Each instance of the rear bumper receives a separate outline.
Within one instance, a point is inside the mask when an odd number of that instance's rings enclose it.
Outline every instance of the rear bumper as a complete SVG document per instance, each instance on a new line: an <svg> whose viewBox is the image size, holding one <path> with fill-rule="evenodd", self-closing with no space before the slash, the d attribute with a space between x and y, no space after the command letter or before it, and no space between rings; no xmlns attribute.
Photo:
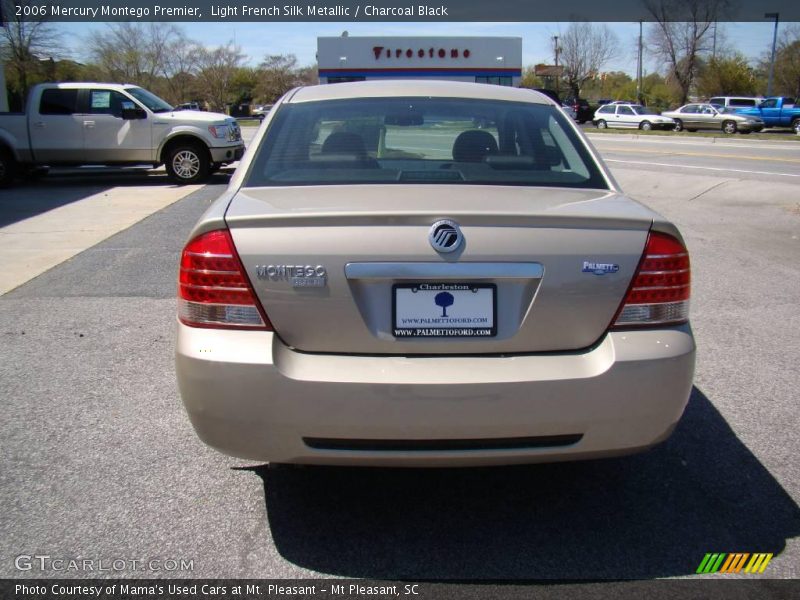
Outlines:
<svg viewBox="0 0 800 600"><path fill-rule="evenodd" d="M324 355L304 354L289 349L272 333L191 328L179 323L176 362L178 381L183 401L196 432L205 443L227 454L247 459L292 463L403 466L439 466L507 464L590 458L635 452L666 439L682 415L691 390L696 350L689 325L668 329L610 333L593 349L584 352L519 356L412 357Z"/></svg>
<svg viewBox="0 0 800 600"><path fill-rule="evenodd" d="M210 153L212 162L219 163L229 163L240 159L244 155L245 147L242 142L241 144L222 147L214 147L210 148Z"/></svg>

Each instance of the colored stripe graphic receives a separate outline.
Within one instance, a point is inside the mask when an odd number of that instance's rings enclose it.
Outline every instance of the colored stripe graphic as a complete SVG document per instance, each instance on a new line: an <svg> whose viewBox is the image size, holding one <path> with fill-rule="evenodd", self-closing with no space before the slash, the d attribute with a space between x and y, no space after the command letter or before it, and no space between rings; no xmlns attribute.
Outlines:
<svg viewBox="0 0 800 600"><path fill-rule="evenodd" d="M745 573L763 573L773 556L773 553L762 553L758 554L754 554L748 565L745 569Z"/></svg>
<svg viewBox="0 0 800 600"><path fill-rule="evenodd" d="M720 567L727 554L725 553L707 553L697 570L696 573L708 574L709 573L716 573Z"/></svg>
<svg viewBox="0 0 800 600"><path fill-rule="evenodd" d="M774 555L773 553L706 553L696 571L697 574L729 573L740 573L746 562L747 564L743 572L754 574L759 573L763 573Z"/></svg>
<svg viewBox="0 0 800 600"><path fill-rule="evenodd" d="M748 553L733 553L728 555L728 557L719 571L723 573L736 573L740 572L750 554Z"/></svg>

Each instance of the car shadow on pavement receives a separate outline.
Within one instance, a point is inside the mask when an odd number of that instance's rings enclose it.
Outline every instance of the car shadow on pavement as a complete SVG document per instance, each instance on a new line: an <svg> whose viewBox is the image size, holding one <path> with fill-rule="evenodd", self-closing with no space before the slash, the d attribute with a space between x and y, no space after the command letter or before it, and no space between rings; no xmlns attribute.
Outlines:
<svg viewBox="0 0 800 600"><path fill-rule="evenodd" d="M556 579L561 580L650 578L693 574L706 552L782 552L786 539L800 535L800 509L768 471L746 447L703 393L695 387L684 417L670 440L644 454L615 459L500 468L450 469L388 469L313 467L294 469L251 468L263 479L268 520L275 546L285 559L307 569L345 577L403 579Z"/></svg>
<svg viewBox="0 0 800 600"><path fill-rule="evenodd" d="M176 186L164 172L135 169L110 169L89 173L81 172L78 168L63 172L59 171L37 180L17 181L11 188L1 190L0 199L0 228L103 192L114 187L140 186L169 187ZM233 169L223 169L213 175L204 183L215 184L227 184Z"/></svg>

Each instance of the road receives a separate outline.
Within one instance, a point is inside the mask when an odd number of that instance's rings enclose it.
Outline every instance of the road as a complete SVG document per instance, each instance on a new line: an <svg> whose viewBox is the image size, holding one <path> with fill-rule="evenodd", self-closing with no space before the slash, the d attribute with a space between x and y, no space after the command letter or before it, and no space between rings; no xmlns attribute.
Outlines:
<svg viewBox="0 0 800 600"><path fill-rule="evenodd" d="M193 560L192 571L121 571L126 576L262 577L343 576L382 578L588 579L601 595L605 579L689 577L706 552L775 552L766 576L800 578L800 419L797 402L800 313L800 177L800 145L762 145L749 142L640 141L606 135L591 137L626 190L679 224L693 258L693 323L699 348L695 387L685 417L669 441L644 454L612 460L491 469L407 470L311 468L287 471L223 456L199 443L183 411L173 373L176 265L180 249L194 221L225 188L225 176L95 245L0 298L0 397L4 398L0 437L0 577L87 576L92 572L18 571L13 557L40 554L56 558ZM73 179L49 178L19 190L57 197L66 186L81 187ZM106 185L136 185L111 176Z"/></svg>
<svg viewBox="0 0 800 600"><path fill-rule="evenodd" d="M800 143L790 140L777 142L748 139L742 136L727 138L688 137L684 138L636 135L594 134L589 132L590 139L601 152L605 160L612 168L618 166L649 169L659 172L680 172L684 173L729 176L751 180L783 181L800 180Z"/></svg>

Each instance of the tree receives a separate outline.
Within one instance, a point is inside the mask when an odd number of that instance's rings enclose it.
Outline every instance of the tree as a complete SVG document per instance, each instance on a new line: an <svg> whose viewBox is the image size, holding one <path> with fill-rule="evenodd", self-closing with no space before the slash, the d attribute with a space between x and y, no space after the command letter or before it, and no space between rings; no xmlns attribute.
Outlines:
<svg viewBox="0 0 800 600"><path fill-rule="evenodd" d="M701 65L697 89L699 94L706 97L717 95L755 95L757 83L754 70L750 66L746 57L739 53L734 53L729 56L712 58Z"/></svg>
<svg viewBox="0 0 800 600"><path fill-rule="evenodd" d="M795 24L785 28L781 33L776 50L774 81L777 93L789 96L800 97L800 25ZM771 56L771 48L766 51L760 63L760 69L764 74L764 81L769 70L769 64Z"/></svg>
<svg viewBox="0 0 800 600"><path fill-rule="evenodd" d="M251 103L254 97L256 89L259 83L260 76L258 70L251 67L238 67L235 71L231 80L231 102L235 104Z"/></svg>
<svg viewBox="0 0 800 600"><path fill-rule="evenodd" d="M117 82L135 83L147 88L175 103L190 99L190 90L197 64L200 47L186 36L183 30L176 26L166 23L143 23L124 22L109 25L104 32L93 32L87 40L89 58L97 66L102 78Z"/></svg>
<svg viewBox="0 0 800 600"><path fill-rule="evenodd" d="M43 71L41 60L62 56L60 40L60 35L44 17L18 17L15 5L24 6L38 6L42 3L35 3L31 0L0 0L5 21L5 27L0 28L0 57L6 64L9 69L9 91L22 101L26 98L29 87L41 78Z"/></svg>
<svg viewBox="0 0 800 600"><path fill-rule="evenodd" d="M315 64L302 67L297 71L297 85L315 85L319 83L318 66L315 62Z"/></svg>
<svg viewBox="0 0 800 600"><path fill-rule="evenodd" d="M521 87L530 89L543 88L544 86L541 78L535 74L535 68L532 66L528 66L524 68L521 79Z"/></svg>
<svg viewBox="0 0 800 600"><path fill-rule="evenodd" d="M685 103L695 82L701 55L709 49L710 38L709 30L728 7L728 0L644 0L645 6L655 20L649 30L649 44L652 50L666 65L669 77L673 79L680 89L680 104Z"/></svg>
<svg viewBox="0 0 800 600"><path fill-rule="evenodd" d="M260 74L260 82L257 88L257 96L266 103L273 103L289 90L300 84L298 61L294 54L286 55L268 55L259 66Z"/></svg>
<svg viewBox="0 0 800 600"><path fill-rule="evenodd" d="M643 78L642 87L642 93L645 103L650 107L660 110L664 110L680 106L680 90L673 82L669 82L658 73L651 73Z"/></svg>
<svg viewBox="0 0 800 600"><path fill-rule="evenodd" d="M171 78L183 64L176 66L176 51L180 51L179 57L183 55L183 48L192 47L181 30L167 23L147 23L123 22L108 25L105 32L94 32L88 37L89 56L110 81L134 83L158 92L162 82Z"/></svg>
<svg viewBox="0 0 800 600"><path fill-rule="evenodd" d="M161 73L166 80L167 90L166 99L176 103L198 99L192 95L191 90L197 70L202 47L196 42L187 38L182 30L176 29L166 46L161 67Z"/></svg>
<svg viewBox="0 0 800 600"><path fill-rule="evenodd" d="M606 25L597 25L587 22L572 22L560 39L561 53L561 63L563 67L563 78L574 96L580 96L581 89L585 83L595 75L616 55L619 43L615 34Z"/></svg>
<svg viewBox="0 0 800 600"><path fill-rule="evenodd" d="M197 56L197 82L199 89L203 91L206 99L213 110L223 110L227 105L235 100L233 86L236 71L242 64L246 57L241 51L240 47L229 41L226 45L210 49L206 48L200 49Z"/></svg>
<svg viewBox="0 0 800 600"><path fill-rule="evenodd" d="M454 304L454 296L448 292L440 292L435 296L434 301L436 305L442 308L442 318L448 317L446 309Z"/></svg>
<svg viewBox="0 0 800 600"><path fill-rule="evenodd" d="M631 100L635 95L636 82L627 74L619 71L604 72L586 82L582 91L585 96L600 99L625 100Z"/></svg>

